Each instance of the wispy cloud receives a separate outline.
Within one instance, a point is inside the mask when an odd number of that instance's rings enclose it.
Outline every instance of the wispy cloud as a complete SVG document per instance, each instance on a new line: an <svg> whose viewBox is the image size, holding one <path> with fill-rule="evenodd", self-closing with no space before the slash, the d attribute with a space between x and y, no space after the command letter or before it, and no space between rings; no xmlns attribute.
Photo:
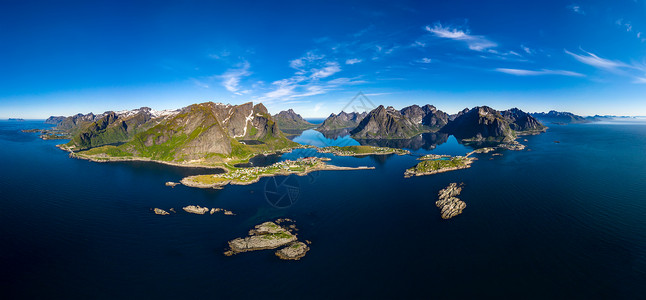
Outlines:
<svg viewBox="0 0 646 300"><path fill-rule="evenodd" d="M347 59L345 62L345 64L350 65L356 64L362 62L362 59L354 58L350 58L352 59Z"/></svg>
<svg viewBox="0 0 646 300"><path fill-rule="evenodd" d="M497 43L494 42L488 39L484 36L478 35L471 35L468 29L462 29L451 25L445 26L438 22L432 26L428 25L425 28L425 30L440 38L453 39L451 40L461 41L467 44L468 48L475 51L483 51L491 48L498 47Z"/></svg>
<svg viewBox="0 0 646 300"><path fill-rule="evenodd" d="M535 51L528 47L524 45L521 45L520 48L526 53L530 55L534 54Z"/></svg>
<svg viewBox="0 0 646 300"><path fill-rule="evenodd" d="M495 71L512 75L521 76L529 76L552 75L556 75L576 77L584 77L585 75L575 72L563 70L550 70L548 69L534 70L518 69L502 68L496 68Z"/></svg>
<svg viewBox="0 0 646 300"><path fill-rule="evenodd" d="M592 53L582 50L586 54L576 54L571 52L566 49L565 52L566 53L574 58L578 61L585 64L599 68L609 70L616 70L622 68L630 68L631 66L622 62L602 58Z"/></svg>
<svg viewBox="0 0 646 300"><path fill-rule="evenodd" d="M321 54L317 54L313 52L309 51L311 52L307 52L304 56L293 60L289 63L290 67L295 69L300 70L308 64L315 61L321 60L325 58L325 55Z"/></svg>
<svg viewBox="0 0 646 300"><path fill-rule="evenodd" d="M646 84L646 77L635 77L635 81L634 79L633 83L643 84Z"/></svg>
<svg viewBox="0 0 646 300"><path fill-rule="evenodd" d="M579 14L583 15L587 14L585 12L580 5L574 4L572 4L566 7L573 12Z"/></svg>
<svg viewBox="0 0 646 300"><path fill-rule="evenodd" d="M426 64L428 64L432 62L432 59L430 58L425 57L423 58L422 58L418 60L416 60L416 62Z"/></svg>
<svg viewBox="0 0 646 300"><path fill-rule="evenodd" d="M228 57L231 55L231 52L225 49L226 50L222 50L216 53L214 53L208 54L208 57L214 59L218 60L227 58Z"/></svg>
<svg viewBox="0 0 646 300"><path fill-rule="evenodd" d="M222 81L222 85L229 91L235 94L241 95L249 91L241 91L240 86L241 77L245 77L251 75L251 72L249 71L250 65L247 61L245 61L239 64L238 64L237 68L227 70L224 74L220 75L219 77Z"/></svg>
<svg viewBox="0 0 646 300"><path fill-rule="evenodd" d="M327 62L325 67L324 67L320 69L314 69L310 70L312 71L311 79L319 79L328 77L333 75L341 71L341 69L338 63L336 62Z"/></svg>
<svg viewBox="0 0 646 300"><path fill-rule="evenodd" d="M582 50L585 54L576 54L564 49L566 54L571 56L578 61L585 64L622 76L625 76L631 78L633 83L644 83L644 75L646 72L646 66L638 63L626 63L618 60L614 60L603 58L593 53Z"/></svg>

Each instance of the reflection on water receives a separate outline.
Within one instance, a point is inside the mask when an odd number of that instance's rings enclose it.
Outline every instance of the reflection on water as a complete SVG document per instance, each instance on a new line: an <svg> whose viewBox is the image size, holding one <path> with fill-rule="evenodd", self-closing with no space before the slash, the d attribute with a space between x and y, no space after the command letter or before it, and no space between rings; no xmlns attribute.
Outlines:
<svg viewBox="0 0 646 300"><path fill-rule="evenodd" d="M420 149L429 150L433 150L437 146L447 142L450 135L442 133L425 133L414 137L410 139L352 139L349 134L349 129L341 129L330 131L321 132L314 130L309 130L305 131L299 136L292 139L296 142L307 145L313 145L318 147L335 146L365 145L396 148L403 148L415 151Z"/></svg>
<svg viewBox="0 0 646 300"><path fill-rule="evenodd" d="M398 148L402 148L409 149L414 151L419 149L430 150L435 149L435 147L446 142L447 142L449 135L442 133L425 133L414 137L410 139L366 139L358 140L362 145L366 145L384 147Z"/></svg>
<svg viewBox="0 0 646 300"><path fill-rule="evenodd" d="M360 143L350 137L349 135L336 137L334 138L329 138L323 135L322 133L315 130L306 130L299 136L293 139L293 141L302 144L307 145L311 145L319 147L336 146L343 146L360 145Z"/></svg>

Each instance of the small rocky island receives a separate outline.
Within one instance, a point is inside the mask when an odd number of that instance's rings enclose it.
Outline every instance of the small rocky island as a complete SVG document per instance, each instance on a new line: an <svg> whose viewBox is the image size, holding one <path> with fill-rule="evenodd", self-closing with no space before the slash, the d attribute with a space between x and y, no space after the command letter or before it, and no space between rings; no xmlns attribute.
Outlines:
<svg viewBox="0 0 646 300"><path fill-rule="evenodd" d="M220 212L225 215L229 215L231 216L236 215L231 211L220 208L213 208L209 209L208 207L202 207L198 205L190 205L182 208L187 213L203 215L207 213L212 215ZM158 208L152 208L153 212L158 215L169 215L170 213L162 209ZM174 213L176 212L174 208L170 208L170 212Z"/></svg>
<svg viewBox="0 0 646 300"><path fill-rule="evenodd" d="M265 222L254 227L256 228L249 231L249 236L242 238L237 238L228 242L229 249L224 252L225 255L230 256L240 253L254 251L282 248L275 252L278 257L285 260L298 260L304 256L309 250L308 244L298 241L296 234L292 233L290 229L296 230L295 226L284 227L279 225L279 223L292 221L280 219L275 222Z"/></svg>
<svg viewBox="0 0 646 300"><path fill-rule="evenodd" d="M461 193L464 182L459 185L456 183L451 183L450 185L443 189L439 191L438 196L439 200L435 202L436 206L441 210L441 217L444 219L449 219L458 215L462 213L463 209L466 207L466 203L462 201L456 197Z"/></svg>
<svg viewBox="0 0 646 300"><path fill-rule="evenodd" d="M427 156L432 159L427 160L423 160L414 167L407 169L404 174L404 178L409 178L413 176L418 176L429 175L446 172L463 169L469 168L473 162L477 158L466 157L468 156L443 157L437 158L434 156Z"/></svg>
<svg viewBox="0 0 646 300"><path fill-rule="evenodd" d="M366 146L330 146L328 147L318 148L318 153L331 153L337 156L356 156L354 157L373 155L387 155L391 154L404 155L411 154L408 150L393 148L386 147Z"/></svg>
<svg viewBox="0 0 646 300"><path fill-rule="evenodd" d="M323 170L359 170L374 169L374 167L341 167L327 164L323 161L330 159L313 157L307 157L294 160L288 160L279 162L266 167L232 168L226 173L221 174L199 175L186 177L181 180L181 183L189 187L206 188L215 188L217 189L229 184L238 185L246 185L258 182L260 178L280 175L284 176L294 174L301 176L305 175L311 172Z"/></svg>

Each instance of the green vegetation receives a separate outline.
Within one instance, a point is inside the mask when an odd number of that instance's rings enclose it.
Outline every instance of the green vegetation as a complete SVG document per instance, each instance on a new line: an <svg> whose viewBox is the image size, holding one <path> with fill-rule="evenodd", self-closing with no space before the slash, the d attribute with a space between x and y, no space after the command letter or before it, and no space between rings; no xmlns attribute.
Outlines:
<svg viewBox="0 0 646 300"><path fill-rule="evenodd" d="M293 237L293 235L287 232L279 232L277 233L273 233L262 235L262 238L265 239L289 239Z"/></svg>
<svg viewBox="0 0 646 300"><path fill-rule="evenodd" d="M451 157L450 159L444 159L426 160L422 161L412 168L407 170L416 173L423 173L436 172L441 170L458 168L465 168L469 166L472 160L466 157L459 156L455 157Z"/></svg>
<svg viewBox="0 0 646 300"><path fill-rule="evenodd" d="M103 154L114 157L131 157L132 155L131 153L124 151L120 148L116 146L108 145L90 149L82 152L80 153L87 155L98 155Z"/></svg>

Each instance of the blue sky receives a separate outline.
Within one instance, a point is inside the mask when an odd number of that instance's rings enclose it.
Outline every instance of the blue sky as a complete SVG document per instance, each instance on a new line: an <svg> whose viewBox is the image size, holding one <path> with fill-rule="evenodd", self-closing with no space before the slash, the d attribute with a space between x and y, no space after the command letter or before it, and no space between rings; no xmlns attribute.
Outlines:
<svg viewBox="0 0 646 300"><path fill-rule="evenodd" d="M42 118L46 116L128 109L148 106L158 110L182 107L194 103L209 101L237 104L251 101L264 103L273 114L290 107L306 117L323 117L340 111L361 90L375 105L384 104L399 108L412 104L432 104L451 114L465 107L488 105L498 109L517 107L527 111L563 110L583 114L646 115L646 0L585 1L467 1L248 1L129 1L125 2L111 1L2 1L0 7L0 117Z"/></svg>

